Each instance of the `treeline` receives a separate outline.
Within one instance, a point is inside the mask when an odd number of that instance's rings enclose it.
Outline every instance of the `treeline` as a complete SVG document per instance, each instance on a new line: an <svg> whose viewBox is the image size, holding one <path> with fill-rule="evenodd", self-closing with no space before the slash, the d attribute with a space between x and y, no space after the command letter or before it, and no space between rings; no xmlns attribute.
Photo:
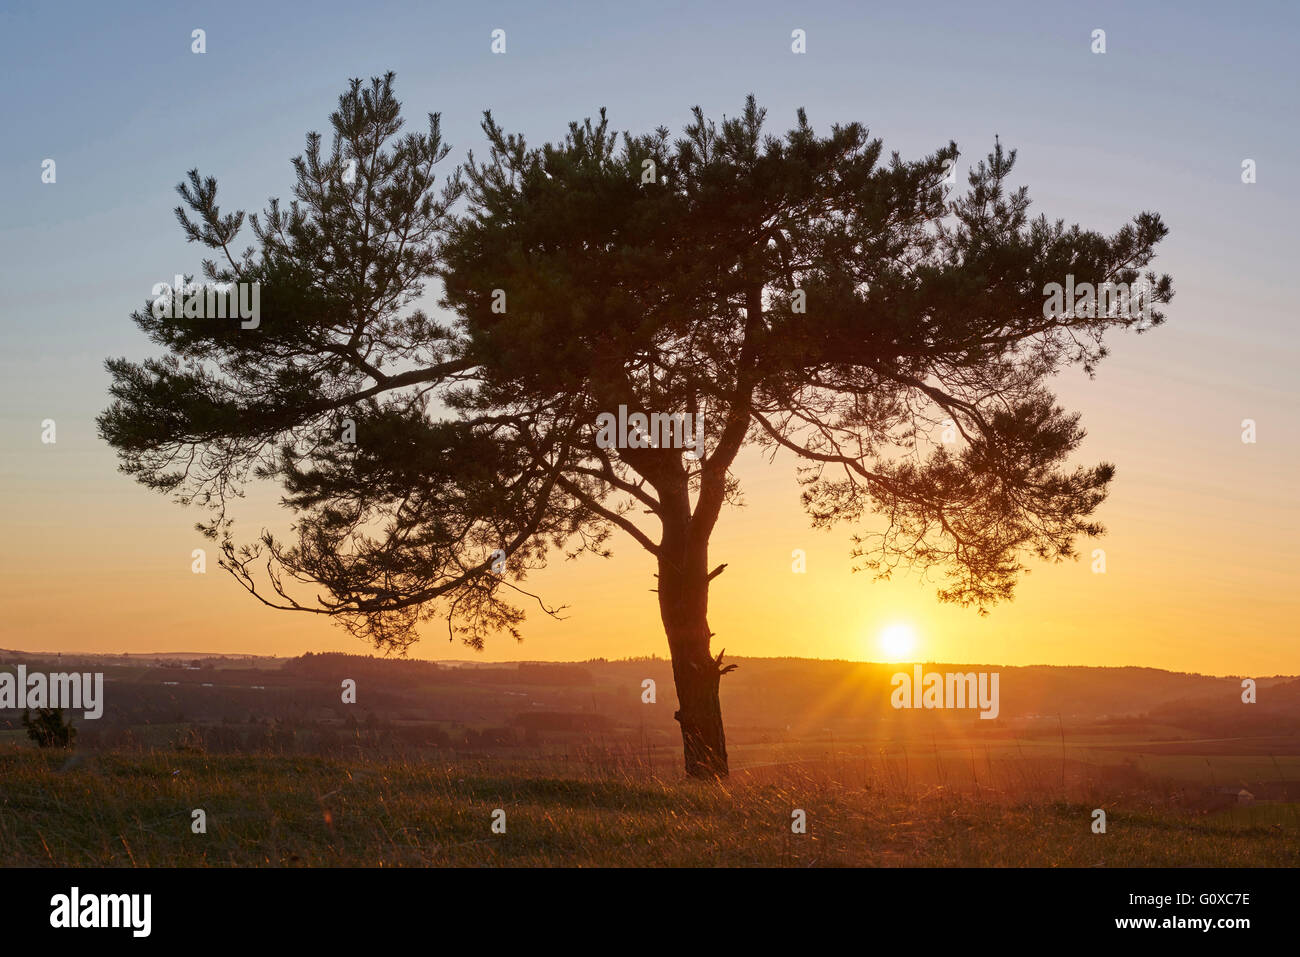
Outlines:
<svg viewBox="0 0 1300 957"><path fill-rule="evenodd" d="M1148 717L1152 720L1223 737L1238 736L1300 736L1300 679L1257 687L1255 703L1242 702L1242 688L1234 685L1226 689L1225 693L1214 696L1203 696L1166 703L1151 710Z"/></svg>
<svg viewBox="0 0 1300 957"><path fill-rule="evenodd" d="M343 653L308 653L285 662L283 670L290 675L324 681L372 678L393 686L409 686L436 682L440 684L513 684L563 686L567 685L588 686L596 684L590 670L578 665L563 663L522 663L497 667L458 668L442 666L435 662L398 658L355 655Z"/></svg>
<svg viewBox="0 0 1300 957"><path fill-rule="evenodd" d="M424 683L443 676L443 670L434 662L413 659L366 656L332 652L320 653L308 653L289 660L282 667L282 671L295 676L324 681L340 681L346 678L357 680L373 678L395 686L407 686Z"/></svg>

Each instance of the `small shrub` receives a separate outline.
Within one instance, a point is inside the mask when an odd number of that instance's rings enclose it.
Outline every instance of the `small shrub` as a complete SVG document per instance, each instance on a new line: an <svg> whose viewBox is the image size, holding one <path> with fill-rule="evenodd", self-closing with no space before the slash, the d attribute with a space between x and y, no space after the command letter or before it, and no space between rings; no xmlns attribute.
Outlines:
<svg viewBox="0 0 1300 957"><path fill-rule="evenodd" d="M24 711L22 723L31 739L41 748L73 748L77 731L64 717L63 709L39 708L33 720L29 711Z"/></svg>

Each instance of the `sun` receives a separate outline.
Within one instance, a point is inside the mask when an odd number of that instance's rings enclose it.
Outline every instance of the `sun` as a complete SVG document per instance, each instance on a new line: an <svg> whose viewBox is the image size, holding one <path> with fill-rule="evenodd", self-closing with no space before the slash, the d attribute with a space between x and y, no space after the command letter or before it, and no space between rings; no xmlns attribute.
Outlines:
<svg viewBox="0 0 1300 957"><path fill-rule="evenodd" d="M903 661L910 656L915 649L917 641L915 630L909 625L905 623L897 623L887 626L879 635L879 646L890 661Z"/></svg>

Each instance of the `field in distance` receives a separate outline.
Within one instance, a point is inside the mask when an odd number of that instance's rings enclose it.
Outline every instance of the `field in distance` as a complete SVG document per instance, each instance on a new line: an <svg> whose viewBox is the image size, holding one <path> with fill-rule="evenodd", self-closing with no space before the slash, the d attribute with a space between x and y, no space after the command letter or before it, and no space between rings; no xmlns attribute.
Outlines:
<svg viewBox="0 0 1300 957"><path fill-rule="evenodd" d="M1242 704L1239 679L1177 674L1149 669L1001 668L1001 709L997 720L979 720L976 711L895 711L889 704L889 676L906 666L786 659L744 659L722 687L733 777L718 786L683 780L669 665L661 659L466 666L332 654L292 659L44 656L6 652L0 669L104 670L106 709L100 721L73 720L80 735L73 751L36 750L13 712L0 712L0 865L313 865L1156 866L1294 866L1300 862L1300 683L1288 675L1259 679L1259 703ZM342 679L357 681L357 704L341 702ZM981 665L927 665L927 670L989 670ZM207 833L193 832L194 810L203 810ZM1106 813L1106 833L1093 833L1096 809ZM645 680L655 682L655 702L646 701Z"/></svg>

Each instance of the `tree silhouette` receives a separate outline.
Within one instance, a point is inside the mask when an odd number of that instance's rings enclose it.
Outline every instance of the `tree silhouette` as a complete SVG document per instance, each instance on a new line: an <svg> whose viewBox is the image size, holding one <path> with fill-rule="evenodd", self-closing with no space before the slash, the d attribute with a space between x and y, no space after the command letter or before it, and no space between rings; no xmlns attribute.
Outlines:
<svg viewBox="0 0 1300 957"><path fill-rule="evenodd" d="M612 134L605 119L571 124L563 141L532 149L484 115L489 151L434 188L433 168L446 154L434 114L425 133L404 135L390 75L342 95L328 153L315 133L295 166L295 202L249 218L258 244L237 258L229 251L245 215L219 213L215 182L191 171L177 214L189 237L224 257L203 267L210 282L260 282L261 323L248 329L236 319L159 319L147 308L133 319L168 354L140 363L109 359L114 401L98 422L126 470L147 484L215 509L203 531L221 542L222 563L249 592L273 607L327 615L380 646L405 650L432 617L475 648L496 630L519 636L525 597L556 613L521 583L555 551L607 555L610 535L621 531L656 558L659 612L670 645L687 773L710 777L728 773L718 683L727 670L708 625L709 539L723 507L740 494L733 464L746 444L795 457L813 525L879 520L854 536L853 560L883 577L901 563L945 573L940 599L984 609L1010 596L1026 554L1057 561L1074 555L1074 539L1102 533L1094 518L1114 468L1068 465L1085 432L1049 391L1050 376L1071 363L1092 372L1109 327L1145 329L1161 322L1172 283L1145 270L1167 228L1149 212L1109 236L1029 216L1027 190L1007 187L1016 156L997 143L959 196L947 188L958 151L952 143L915 162L891 156L855 122L815 135L802 110L784 138L762 134L763 114L750 96L740 116L714 124L697 109L683 136ZM295 540L235 544L225 503L251 477L278 481L295 516ZM622 408L628 417L692 416L704 436L697 450L670 433L611 444L604 424ZM1045 308L1046 289L1071 283L1147 285L1132 301ZM429 318L413 300L435 278L452 322Z"/></svg>

